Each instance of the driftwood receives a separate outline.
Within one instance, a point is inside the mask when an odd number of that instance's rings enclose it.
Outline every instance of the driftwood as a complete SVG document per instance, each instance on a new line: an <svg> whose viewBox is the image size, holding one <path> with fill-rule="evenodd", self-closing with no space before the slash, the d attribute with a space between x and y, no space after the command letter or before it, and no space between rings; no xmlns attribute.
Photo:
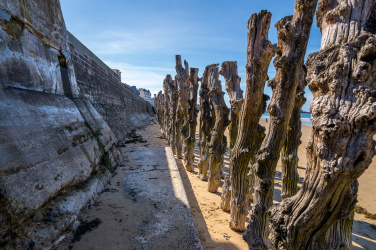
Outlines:
<svg viewBox="0 0 376 250"><path fill-rule="evenodd" d="M188 63L184 60L185 68L182 67L181 55L176 55L176 70L177 74L175 77L175 81L178 88L178 104L176 114L176 120L175 124L176 128L177 153L177 157L180 159L183 158L183 154L185 154L185 146L183 145L183 141L188 135L189 130L188 127L188 109L189 105L187 99L188 101L188 94L189 89L188 80L189 75L188 70Z"/></svg>
<svg viewBox="0 0 376 250"><path fill-rule="evenodd" d="M352 222L351 215L356 202L356 180L369 166L375 153L376 143L373 139L376 129L376 34L376 1L362 1L322 1L319 6L318 16L318 24L322 33L322 46L321 51L310 55L307 62L307 78L308 85L313 94L313 100L311 104L312 124L313 131L307 147L308 164L305 178L302 187L296 195L283 201L280 205L271 211L271 237L273 245L285 249L349 249L348 243L351 239Z"/></svg>
<svg viewBox="0 0 376 250"><path fill-rule="evenodd" d="M226 90L230 98L231 112L229 129L230 147L231 151L235 143L238 131L239 121L239 113L241 109L243 102L243 92L240 87L241 78L238 75L237 61L227 61L222 63L221 71L218 73L224 76L225 82ZM231 189L231 165L230 167L229 173L224 179L224 183L222 187L222 192L220 206L223 211L228 212L230 211Z"/></svg>
<svg viewBox="0 0 376 250"><path fill-rule="evenodd" d="M188 93L189 98L187 100L189 107L187 111L188 115L187 121L188 123L188 137L185 138L186 149L183 162L187 171L193 171L194 155L195 140L197 121L197 97L198 83L199 79L198 74L199 68L192 68L190 69L189 86Z"/></svg>
<svg viewBox="0 0 376 250"><path fill-rule="evenodd" d="M245 221L248 211L249 204L247 196L248 190L248 165L251 158L256 152L258 148L256 141L258 137L257 134L259 130L259 120L266 107L267 96L263 94L265 83L268 78L267 74L268 66L275 52L275 48L268 39L268 33L270 25L271 13L266 11L262 11L258 14L253 14L249 20L248 24L247 49L246 82L247 85L244 99L244 103L240 112L239 121L239 129L235 144L231 152L230 158L231 180L231 214L229 224L231 229L238 231L245 231Z"/></svg>
<svg viewBox="0 0 376 250"><path fill-rule="evenodd" d="M209 69L213 67L217 67L218 64L207 65L204 71L203 76L201 79L201 86L199 94L200 96L200 114L199 137L199 153L198 172L198 177L203 181L207 180L207 173L209 168L208 155L208 145L211 139L211 132L213 125L212 109L210 100L209 95L209 90L208 86L209 82Z"/></svg>
<svg viewBox="0 0 376 250"><path fill-rule="evenodd" d="M223 157L225 153L227 145L227 140L225 135L224 137L224 132L229 124L229 110L226 105L224 99L224 93L222 90L221 83L218 78L219 76L218 67L213 67L209 69L209 95L211 103L213 107L215 117L214 118L215 123L212 130L212 134L210 142L208 146L209 148L209 160L208 183L208 191L213 193L217 192L220 182L220 174L222 166L223 161Z"/></svg>
<svg viewBox="0 0 376 250"><path fill-rule="evenodd" d="M255 163L252 168L254 176L254 188L253 199L254 205L251 210L249 228L244 236L248 244L250 249L268 249L268 234L269 216L268 211L273 202L274 179L278 160L285 136L288 124L294 104L299 77L301 72L309 36L317 4L317 0L308 0L304 1L296 0L295 5L294 15L283 18L276 24L278 35L278 43L279 47L274 63L276 70L276 76L268 83L273 91L272 98L268 107L271 119L268 132L256 156Z"/></svg>
<svg viewBox="0 0 376 250"><path fill-rule="evenodd" d="M307 84L305 79L306 75L306 69L304 65L300 74L299 83L297 87L295 101L293 110L290 119L285 140L283 145L281 154L282 170L282 199L290 197L296 194L298 190L297 186L299 179L298 168L297 170L299 160L298 155L298 149L301 142L301 110L303 105L306 101L306 98L304 98L304 90Z"/></svg>

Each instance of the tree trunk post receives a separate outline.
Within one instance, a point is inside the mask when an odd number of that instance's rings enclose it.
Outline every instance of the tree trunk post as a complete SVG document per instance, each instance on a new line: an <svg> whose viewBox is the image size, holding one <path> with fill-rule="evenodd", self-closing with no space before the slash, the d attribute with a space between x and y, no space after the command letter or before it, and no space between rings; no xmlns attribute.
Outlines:
<svg viewBox="0 0 376 250"><path fill-rule="evenodd" d="M161 100L162 116L162 122L163 120L162 127L162 132L167 141L168 140L167 125L167 119L166 121L167 115L166 106L167 93L163 93L162 96Z"/></svg>
<svg viewBox="0 0 376 250"><path fill-rule="evenodd" d="M172 81L171 75L167 75L166 79L167 79L169 86L168 91L169 104L168 108L169 118L169 129L168 131L170 140L170 146L175 156L177 154L177 150L176 129L176 114L178 99L178 91L176 83L173 79Z"/></svg>
<svg viewBox="0 0 376 250"><path fill-rule="evenodd" d="M156 99L155 100L156 109L157 115L157 119L161 129L162 131L163 125L163 117L162 100L162 91L159 91L159 92Z"/></svg>
<svg viewBox="0 0 376 250"><path fill-rule="evenodd" d="M268 108L270 115L269 131L257 153L255 163L252 168L254 175L254 188L253 199L254 205L251 210L249 228L244 236L248 244L250 249L268 249L268 234L269 216L268 211L273 203L274 180L276 167L285 136L288 124L295 101L296 91L303 63L310 32L317 4L317 0L308 0L304 1L296 0L295 5L294 15L283 18L276 24L278 35L278 43L279 47L274 63L277 72L275 77L268 84L273 90L272 98Z"/></svg>
<svg viewBox="0 0 376 250"><path fill-rule="evenodd" d="M296 92L295 102L293 110L290 119L285 140L283 145L281 154L282 168L282 199L288 198L296 194L298 190L299 175L297 170L299 160L298 155L298 149L301 142L301 110L303 105L306 101L306 98L304 98L304 90L307 84L305 79L306 75L306 69L303 65L299 79L299 83Z"/></svg>
<svg viewBox="0 0 376 250"><path fill-rule="evenodd" d="M173 81L171 75L167 74L163 82L164 96L164 103L163 107L164 115L163 121L164 119L164 126L165 136L168 141L170 146L172 147L172 135L171 131L172 127L170 122L171 120L170 112L171 104L171 94L173 86Z"/></svg>
<svg viewBox="0 0 376 250"><path fill-rule="evenodd" d="M185 137L188 137L188 123L186 122L188 118L188 90L189 92L188 78L189 76L187 72L188 68L188 65L185 61L185 70L182 66L181 56L176 54L176 70L177 74L175 77L175 81L178 87L178 103L176 115L176 128L177 150L177 156L179 159L183 158L183 154L185 154L185 145L183 145Z"/></svg>
<svg viewBox="0 0 376 250"><path fill-rule="evenodd" d="M235 143L238 131L239 121L239 113L241 109L243 102L243 92L240 87L241 78L238 75L238 69L236 61L227 61L222 63L221 72L220 70L219 74L225 77L225 82L226 90L230 98L231 112L231 118L229 127L230 149L231 151ZM223 211L228 212L232 209L230 208L231 194L231 164L230 166L229 173L224 179L224 183L222 187L222 193L221 198L220 207Z"/></svg>
<svg viewBox="0 0 376 250"><path fill-rule="evenodd" d="M186 151L184 157L184 162L186 170L192 172L193 170L194 156L195 138L196 134L197 118L197 97L198 83L199 79L198 74L199 68L190 68L189 87L189 97L187 101L189 105L188 112L188 137L185 138Z"/></svg>
<svg viewBox="0 0 376 250"><path fill-rule="evenodd" d="M211 139L209 145L209 160L208 183L208 191L213 193L217 192L218 188L220 184L220 172L222 167L223 157L226 151L227 143L226 135L224 137L224 132L229 124L229 110L226 105L224 99L224 93L222 89L221 83L218 78L219 76L218 67L214 67L209 69L209 94L210 100L214 110L215 120L214 126L213 126Z"/></svg>
<svg viewBox="0 0 376 250"><path fill-rule="evenodd" d="M285 200L278 206L271 211L271 238L274 246L285 249L319 249L327 242L322 238L330 230L337 236L331 238L332 244L340 246L343 239L351 228L351 223L344 224L350 217L356 202L356 192L352 191L356 180L369 166L375 153L376 142L372 139L376 132L376 87L375 83L376 67L376 1L356 1L356 4L341 0L333 2L323 1L319 3L318 23L322 33L322 46L321 51L309 55L307 63L307 78L308 85L313 94L313 99L311 104L312 124L313 131L307 149L308 161L306 175L302 187L296 195ZM333 231L338 223L342 224L342 229Z"/></svg>
<svg viewBox="0 0 376 250"><path fill-rule="evenodd" d="M231 183L231 212L229 224L230 228L235 231L245 231L245 221L248 211L249 204L247 196L248 192L248 164L252 157L257 151L258 147L257 143L259 122L260 118L266 107L266 102L269 97L263 94L265 83L268 78L267 73L268 67L277 47L271 44L268 38L268 33L270 25L271 13L266 11L262 11L258 14L253 14L250 18L248 23L247 48L246 83L247 85L244 100L239 117L239 128L235 143L230 155Z"/></svg>
<svg viewBox="0 0 376 250"><path fill-rule="evenodd" d="M214 125L214 121L212 115L211 116L212 111L211 102L210 103L208 83L209 85L209 69L216 66L217 68L218 64L213 64L205 67L204 73L201 79L201 88L199 93L200 97L200 121L199 134L200 138L199 145L199 156L200 158L198 164L198 173L197 177L204 181L208 180L207 173L209 168L208 155L208 145L211 139L211 131Z"/></svg>

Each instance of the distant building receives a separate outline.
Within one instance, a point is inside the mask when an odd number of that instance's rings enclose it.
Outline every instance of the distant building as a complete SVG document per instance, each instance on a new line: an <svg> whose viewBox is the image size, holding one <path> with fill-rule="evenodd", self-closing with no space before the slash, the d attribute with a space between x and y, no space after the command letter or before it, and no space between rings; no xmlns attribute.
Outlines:
<svg viewBox="0 0 376 250"><path fill-rule="evenodd" d="M121 79L121 71L117 69L111 69L118 75Z"/></svg>
<svg viewBox="0 0 376 250"><path fill-rule="evenodd" d="M145 100L149 102L153 107L154 105L154 101L151 97L151 92L148 90L141 88L138 89L138 90L140 94L139 93L140 97L141 97Z"/></svg>
<svg viewBox="0 0 376 250"><path fill-rule="evenodd" d="M139 96L140 96L140 92L138 91L136 86L130 86L129 88L136 94Z"/></svg>

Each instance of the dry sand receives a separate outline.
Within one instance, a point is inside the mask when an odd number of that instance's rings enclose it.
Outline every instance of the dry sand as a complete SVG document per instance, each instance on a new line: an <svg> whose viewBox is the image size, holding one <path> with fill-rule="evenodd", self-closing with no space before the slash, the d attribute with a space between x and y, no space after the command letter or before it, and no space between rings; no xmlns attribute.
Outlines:
<svg viewBox="0 0 376 250"><path fill-rule="evenodd" d="M204 249L248 249L246 242L242 238L242 233L238 233L233 231L228 227L229 213L223 212L219 207L222 190L220 186L218 193L211 193L207 192L207 182L202 181L196 177L198 171L197 167L198 153L197 141L196 140L194 172L186 172L182 164L181 160L177 160L179 168L186 190L197 229ZM353 249L376 249L376 230L372 229L371 224L376 224L376 221L368 219L360 214L356 214L353 230ZM376 187L376 164L374 160L371 165L361 177L359 180L359 205L365 208L372 213L376 213L376 197L375 193ZM311 133L311 127L302 126L302 144L299 149L298 155L299 159L299 174L302 181L305 175L306 157L306 146ZM281 170L281 162L278 163L275 185L274 201L275 205L281 201L281 180L280 176ZM229 150L227 150L225 157L225 165L222 171L226 174L228 173L229 159ZM264 120L259 123L268 129L268 124ZM195 137L198 138L198 126ZM228 129L224 134L228 137ZM224 183L222 179L221 186Z"/></svg>
<svg viewBox="0 0 376 250"><path fill-rule="evenodd" d="M229 213L223 212L219 207L222 189L220 187L218 193L211 193L207 192L207 182L202 181L196 177L197 173L198 148L196 140L194 172L186 172L182 164L182 160L176 160L186 193L187 193L189 203L201 242L204 249L248 249L246 242L242 238L242 233L237 233L228 228ZM137 222L141 219L133 213L133 216L126 216L132 214L131 209L125 209L131 204L121 204L122 209L117 209L118 203L123 200L120 192L105 192L100 195L93 209L84 214L84 219L101 218L103 223L97 228L83 236L81 240L73 245L73 249L101 249L105 248L110 249L126 249L132 237L138 237L140 233L137 229L129 225L133 220ZM356 214L353 231L353 245L354 249L376 249L376 230L372 229L371 224L376 222L376 221L364 218L364 215ZM375 194L376 182L376 165L375 160L359 180L359 205L365 208L372 213L376 213L376 198ZM123 148L125 153L133 151L140 147L163 147L167 146L167 142L163 137L158 124L153 124L137 132L143 136L147 143L140 143L130 144ZM311 131L311 127L302 127L302 144L299 149L299 166L305 168L306 164L305 145L306 147ZM281 163L278 163L275 185L274 200L275 205L281 201L280 181ZM116 169L116 174L109 184L108 189L119 188L117 185L123 177L123 167ZM224 174L228 174L229 156L229 149L225 156L225 165L223 169ZM299 169L299 176L304 179L305 169ZM260 123L268 129L267 123L261 121ZM92 245L93 241L97 242L93 248ZM66 246L72 244L65 241ZM198 139L198 127L196 137ZM225 135L228 136L228 130Z"/></svg>

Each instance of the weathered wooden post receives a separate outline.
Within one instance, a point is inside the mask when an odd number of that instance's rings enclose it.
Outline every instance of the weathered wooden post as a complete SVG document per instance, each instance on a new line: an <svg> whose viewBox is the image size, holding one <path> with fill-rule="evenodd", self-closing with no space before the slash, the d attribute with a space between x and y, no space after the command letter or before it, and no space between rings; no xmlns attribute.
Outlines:
<svg viewBox="0 0 376 250"><path fill-rule="evenodd" d="M208 144L211 139L211 130L214 125L214 121L212 115L211 116L212 110L211 103L210 101L208 84L209 86L209 69L216 66L217 68L218 64L213 64L205 67L204 73L201 79L201 88L199 93L200 97L200 116L199 139L200 137L199 146L199 156L200 158L198 164L198 177L203 181L207 180L207 174L209 166L208 157Z"/></svg>
<svg viewBox="0 0 376 250"><path fill-rule="evenodd" d="M161 106L162 100L162 91L159 91L159 92L156 99L155 100L157 115L157 119L159 124L162 130L163 120L163 111Z"/></svg>
<svg viewBox="0 0 376 250"><path fill-rule="evenodd" d="M270 115L270 120L268 133L263 141L260 149L259 149L255 158L255 163L252 168L254 175L254 188L253 199L254 205L251 210L249 228L244 238L247 242L250 249L269 249L268 237L269 217L268 211L273 203L274 180L276 167L285 136L288 124L294 105L297 87L303 63L310 32L317 4L317 0L306 0L304 1L296 0L295 3L294 15L283 18L276 24L278 35L278 47L277 56L274 60L274 65L276 69L276 76L267 84L272 88L273 92L272 98L268 107Z"/></svg>
<svg viewBox="0 0 376 250"><path fill-rule="evenodd" d="M195 140L197 121L197 97L198 83L199 79L198 74L199 68L190 68L189 87L189 97L187 101L189 105L188 112L188 137L185 138L186 151L184 157L184 164L187 171L193 171L194 155Z"/></svg>
<svg viewBox="0 0 376 250"><path fill-rule="evenodd" d="M163 122L164 130L164 134L171 147L171 142L170 123L170 114L169 110L170 104L170 96L172 81L171 75L167 75L164 80L163 83L164 94L163 107L163 111L164 115L163 119L164 123Z"/></svg>
<svg viewBox="0 0 376 250"><path fill-rule="evenodd" d="M296 92L294 107L292 112L287 130L286 135L282 149L281 155L282 169L282 199L290 197L296 194L298 190L297 184L299 180L298 168L298 148L301 143L300 139L302 134L301 131L301 111L303 104L307 101L304 97L304 90L307 84L305 79L306 75L306 69L304 64L299 78L299 83Z"/></svg>
<svg viewBox="0 0 376 250"><path fill-rule="evenodd" d="M236 61L227 61L222 63L221 71L218 73L224 76L225 82L226 90L230 98L231 112L231 116L229 128L230 146L231 151L235 143L238 131L239 121L239 113L241 109L243 102L243 92L240 87L241 78L238 76L237 63ZM230 167L229 173L224 179L224 183L222 187L222 191L221 200L220 206L222 210L228 212L230 211L231 189L231 182L230 178L232 170L231 171L231 164Z"/></svg>
<svg viewBox="0 0 376 250"><path fill-rule="evenodd" d="M222 89L221 83L218 78L219 76L218 67L213 67L209 69L209 94L210 100L214 110L215 120L214 126L213 126L211 139L209 145L209 160L208 183L208 191L213 193L217 192L218 188L220 184L220 172L222 167L223 157L226 150L227 144L227 140L225 135L224 137L224 132L229 124L229 110L226 105L223 97L224 93Z"/></svg>
<svg viewBox="0 0 376 250"><path fill-rule="evenodd" d="M244 100L240 113L239 120L239 129L235 144L231 152L230 158L231 178L231 212L229 224L230 228L235 231L245 231L245 222L249 206L247 195L249 191L248 184L248 164L257 151L260 144L259 133L263 131L259 125L259 121L266 108L266 102L269 97L263 94L265 83L268 79L267 70L271 60L275 53L276 47L268 39L268 33L270 25L271 13L266 11L262 11L258 14L253 14L249 20L248 27L247 43L246 90Z"/></svg>
<svg viewBox="0 0 376 250"><path fill-rule="evenodd" d="M170 137L170 145L174 154L177 155L178 149L178 145L176 133L176 115L178 100L178 89L177 85L175 81L171 79L170 84L169 101L170 99L169 106L169 119L170 119L169 123L170 127L169 129Z"/></svg>
<svg viewBox="0 0 376 250"><path fill-rule="evenodd" d="M189 75L188 70L189 70L188 63L184 60L185 68L182 67L181 55L176 55L176 70L177 74L175 77L175 81L178 87L178 103L176 115L176 129L177 151L177 156L179 159L183 158L183 154L185 154L186 148L184 144L184 140L188 135L188 109L189 106L188 101L188 94L189 88L188 79Z"/></svg>
<svg viewBox="0 0 376 250"><path fill-rule="evenodd" d="M302 187L296 195L283 201L280 205L271 211L271 237L273 245L285 249L351 249L352 214L356 201L357 185L356 180L369 166L375 153L376 144L373 138L376 132L376 28L376 1L357 1L350 4L346 1L342 0L333 2L321 1L317 12L318 22L322 35L321 51L309 55L307 63L307 78L308 85L313 94L313 99L310 107L312 116L312 135L307 147L308 160L306 174Z"/></svg>

